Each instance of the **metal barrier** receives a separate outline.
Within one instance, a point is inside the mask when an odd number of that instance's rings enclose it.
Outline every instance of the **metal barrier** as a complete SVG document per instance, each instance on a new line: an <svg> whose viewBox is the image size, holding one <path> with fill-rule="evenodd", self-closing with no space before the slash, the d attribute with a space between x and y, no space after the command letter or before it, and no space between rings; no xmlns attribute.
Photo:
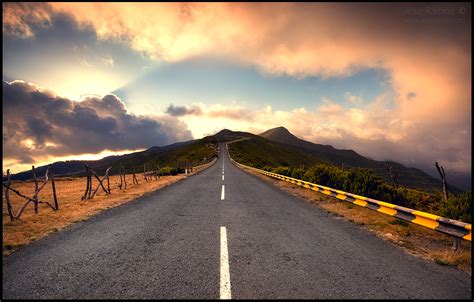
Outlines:
<svg viewBox="0 0 474 302"><path fill-rule="evenodd" d="M445 234L471 241L472 231L472 225L467 223L412 209L361 196L324 186L312 183L286 176L243 165L235 161L231 158L229 152L229 156L232 162L241 167L245 167L258 173L289 182L311 190L335 197L341 200L350 202L359 206L365 207L382 213L432 229Z"/></svg>

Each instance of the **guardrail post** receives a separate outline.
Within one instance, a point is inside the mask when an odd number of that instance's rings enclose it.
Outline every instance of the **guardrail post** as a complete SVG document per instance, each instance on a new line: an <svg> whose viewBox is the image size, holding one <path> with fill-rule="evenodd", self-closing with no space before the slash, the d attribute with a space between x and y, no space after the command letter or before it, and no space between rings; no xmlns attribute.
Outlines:
<svg viewBox="0 0 474 302"><path fill-rule="evenodd" d="M456 251L460 248L461 239L458 237L453 237L453 244L452 249Z"/></svg>

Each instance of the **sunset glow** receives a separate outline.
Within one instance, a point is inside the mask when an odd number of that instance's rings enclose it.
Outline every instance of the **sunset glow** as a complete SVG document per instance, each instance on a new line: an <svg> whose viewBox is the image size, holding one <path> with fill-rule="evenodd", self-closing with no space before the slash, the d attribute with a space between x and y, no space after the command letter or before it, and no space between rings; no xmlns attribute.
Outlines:
<svg viewBox="0 0 474 302"><path fill-rule="evenodd" d="M377 3L352 4L348 3L3 3L3 168L16 172L53 161L75 159L94 159L211 135L225 128L257 134L274 127L283 126L302 139L343 149L352 149L363 155L379 160L391 159L410 166L418 167L435 176L434 161L441 162L448 170L470 178L471 170L471 5L466 3L399 4Z"/></svg>

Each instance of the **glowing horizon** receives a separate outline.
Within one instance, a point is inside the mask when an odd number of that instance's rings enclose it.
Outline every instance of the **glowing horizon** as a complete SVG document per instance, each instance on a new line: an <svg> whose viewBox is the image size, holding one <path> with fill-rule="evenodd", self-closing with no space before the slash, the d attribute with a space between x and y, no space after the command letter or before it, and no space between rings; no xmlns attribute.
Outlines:
<svg viewBox="0 0 474 302"><path fill-rule="evenodd" d="M330 144L339 149L352 149L361 154L378 160L389 159L434 173L434 161L441 162L448 170L471 177L471 5L467 3L367 3L361 4L337 3L3 3L4 168L16 169L59 159L114 154L123 150L139 150L205 136L226 128L257 133L282 125L298 137L315 143Z"/></svg>

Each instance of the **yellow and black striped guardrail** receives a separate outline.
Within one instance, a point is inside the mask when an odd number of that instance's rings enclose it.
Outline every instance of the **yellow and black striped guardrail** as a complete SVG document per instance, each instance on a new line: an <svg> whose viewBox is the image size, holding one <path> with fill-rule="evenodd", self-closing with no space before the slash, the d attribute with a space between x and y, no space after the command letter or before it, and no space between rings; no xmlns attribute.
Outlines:
<svg viewBox="0 0 474 302"><path fill-rule="evenodd" d="M232 159L230 160L237 165L271 177L289 182L311 190L335 197L341 200L350 202L359 206L365 207L400 219L426 227L452 236L470 241L472 241L472 225L467 223L412 209L361 196L324 186L289 177L240 164Z"/></svg>

